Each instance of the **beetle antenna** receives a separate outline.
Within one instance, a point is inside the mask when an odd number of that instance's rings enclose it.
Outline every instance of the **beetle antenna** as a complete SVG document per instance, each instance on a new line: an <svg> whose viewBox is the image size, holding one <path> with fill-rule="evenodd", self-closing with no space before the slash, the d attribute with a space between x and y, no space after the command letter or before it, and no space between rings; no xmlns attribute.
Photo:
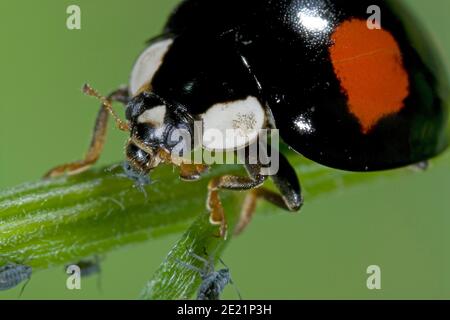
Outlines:
<svg viewBox="0 0 450 320"><path fill-rule="evenodd" d="M119 118L119 117L113 109L111 101L103 96L97 91L94 89L88 84L84 84L83 88L82 90L84 94L94 97L101 101L103 105L109 113L114 119L119 130L125 131L128 132L130 131L129 125L125 122Z"/></svg>

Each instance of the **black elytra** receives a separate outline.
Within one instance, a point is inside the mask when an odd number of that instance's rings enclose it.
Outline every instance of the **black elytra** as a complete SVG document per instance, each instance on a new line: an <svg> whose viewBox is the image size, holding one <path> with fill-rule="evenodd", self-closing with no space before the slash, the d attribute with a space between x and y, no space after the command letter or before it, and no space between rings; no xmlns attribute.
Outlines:
<svg viewBox="0 0 450 320"><path fill-rule="evenodd" d="M397 1L375 0L187 0L182 2L170 17L161 39L172 38L172 43L151 82L151 89L154 94L194 117L203 113L214 104L243 99L249 96L255 96L273 117L272 121L284 142L297 152L314 161L330 167L352 171L369 171L391 169L421 162L439 154L447 147L448 139L446 102L448 85L441 73L443 68L431 42L416 19ZM368 8L375 5L380 9L382 30L361 31L361 27L369 18ZM365 35L374 36L374 43L364 43ZM352 55L352 46L361 49L362 55ZM136 122L137 115L133 116L133 110L127 112L128 119ZM372 46L380 45L380 50L372 50ZM153 105L145 105L144 109L150 109Z"/></svg>

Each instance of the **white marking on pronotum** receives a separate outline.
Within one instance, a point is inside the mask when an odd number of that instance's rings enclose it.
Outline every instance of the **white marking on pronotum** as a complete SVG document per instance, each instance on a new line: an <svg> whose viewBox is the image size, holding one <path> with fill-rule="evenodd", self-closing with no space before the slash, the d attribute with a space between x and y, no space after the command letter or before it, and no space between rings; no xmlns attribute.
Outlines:
<svg viewBox="0 0 450 320"><path fill-rule="evenodd" d="M130 92L133 96L137 94L142 87L151 81L163 62L164 57L168 51L173 42L173 39L166 39L153 44L144 51L140 56L136 62L134 66L131 74L130 85Z"/></svg>
<svg viewBox="0 0 450 320"><path fill-rule="evenodd" d="M163 125L166 112L166 107L163 105L159 106L157 106L143 112L138 118L138 123L146 123L151 125L156 128L160 127Z"/></svg>
<svg viewBox="0 0 450 320"><path fill-rule="evenodd" d="M259 132L264 126L266 121L265 116L265 111L261 104L255 97L250 96L245 99L241 100L213 105L207 112L202 115L203 125L203 145L206 149L215 150L224 150L229 151L243 148L257 140Z"/></svg>

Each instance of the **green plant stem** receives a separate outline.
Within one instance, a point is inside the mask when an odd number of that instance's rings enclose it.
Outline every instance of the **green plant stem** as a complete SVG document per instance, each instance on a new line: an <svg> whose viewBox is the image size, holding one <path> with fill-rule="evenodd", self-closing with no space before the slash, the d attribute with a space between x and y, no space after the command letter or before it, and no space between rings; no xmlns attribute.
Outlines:
<svg viewBox="0 0 450 320"><path fill-rule="evenodd" d="M153 183L143 191L135 187L133 182L122 176L120 165L106 168L95 169L81 175L25 184L0 193L0 260L17 262L25 261L36 270L78 261L84 257L105 253L119 247L167 235L184 231L198 214L206 211L204 197L208 178L187 185L179 180L171 167L160 167L153 176Z"/></svg>
<svg viewBox="0 0 450 320"><path fill-rule="evenodd" d="M233 236L232 231L225 240L217 237L218 234L217 227L211 225L207 215L201 214L193 223L177 242L146 286L141 295L141 299L154 300L172 300L187 299L193 296L200 285L201 279L200 274L185 267L180 262L202 269L204 265L202 262L194 258L191 253L194 253L207 259L213 258L215 263ZM230 214L227 215L229 228L232 230L236 224L240 207L240 201L236 201L232 202L228 201L225 208Z"/></svg>
<svg viewBox="0 0 450 320"><path fill-rule="evenodd" d="M159 167L152 175L153 183L145 188L145 193L134 187L133 182L121 175L122 169L117 165L112 167L95 169L77 176L37 181L6 190L0 193L0 260L16 262L25 261L36 270L73 262L83 258L97 254L103 254L117 248L186 230L193 220L201 214L206 214L205 201L207 184L209 179L226 173L243 174L241 166L214 166L209 173L197 182L183 182L179 180L177 173L171 166ZM380 178L412 171L408 170L399 170L387 172L359 174L329 169L292 154L288 157L302 181L306 202L320 196ZM223 192L223 201L227 208L227 215L234 217L238 211L242 193L234 192ZM274 206L263 204L258 208L258 212L280 212ZM448 153L443 159L435 161L448 161ZM161 272L162 277L167 277L167 273ZM178 295L185 293L177 290ZM296 220L302 216L294 216ZM158 283L164 283L165 278Z"/></svg>

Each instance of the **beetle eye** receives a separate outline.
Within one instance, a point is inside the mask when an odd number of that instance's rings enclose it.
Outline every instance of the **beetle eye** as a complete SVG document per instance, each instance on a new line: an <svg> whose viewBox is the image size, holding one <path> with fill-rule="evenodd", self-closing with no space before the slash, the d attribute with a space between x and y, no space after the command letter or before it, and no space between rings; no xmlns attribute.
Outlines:
<svg viewBox="0 0 450 320"><path fill-rule="evenodd" d="M147 172L148 170L148 165L151 159L150 160L150 155L135 145L131 143L130 142L127 146L126 153L127 158L131 166L138 171L143 172Z"/></svg>

